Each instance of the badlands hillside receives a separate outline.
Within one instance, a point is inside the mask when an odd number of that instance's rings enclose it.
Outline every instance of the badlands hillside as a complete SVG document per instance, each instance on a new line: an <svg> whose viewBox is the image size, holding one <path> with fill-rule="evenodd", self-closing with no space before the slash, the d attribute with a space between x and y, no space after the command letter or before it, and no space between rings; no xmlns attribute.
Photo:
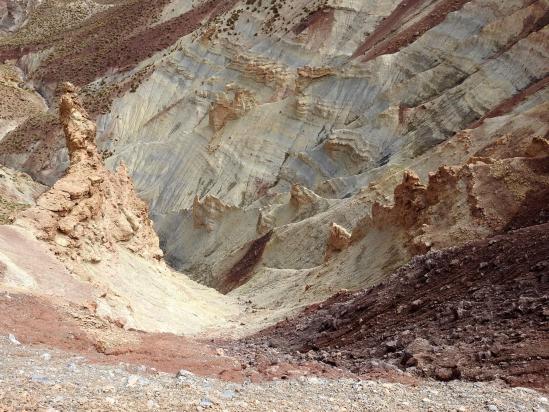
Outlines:
<svg viewBox="0 0 549 412"><path fill-rule="evenodd" d="M0 0L0 411L159 410L302 411L549 411L549 21L549 0Z"/></svg>

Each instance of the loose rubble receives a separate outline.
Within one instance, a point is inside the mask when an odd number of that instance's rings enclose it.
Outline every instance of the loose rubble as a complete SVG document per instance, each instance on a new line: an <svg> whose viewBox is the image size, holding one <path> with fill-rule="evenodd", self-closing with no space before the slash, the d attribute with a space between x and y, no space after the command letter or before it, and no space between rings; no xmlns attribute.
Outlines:
<svg viewBox="0 0 549 412"><path fill-rule="evenodd" d="M500 383L472 383L457 381L446 384L430 381L410 385L369 380L347 379L328 380L312 376L289 380L279 380L261 383L233 383L198 376L183 371L176 375L159 372L152 368L124 363L113 365L97 365L80 356L58 351L51 351L51 359L44 360L41 348L10 345L5 337L0 337L0 408L1 412L29 410L49 411L86 410L117 411L155 411L168 410L191 411L313 411L430 411L467 412L492 411L505 412L540 411L549 407L547 397L531 389L506 387Z"/></svg>

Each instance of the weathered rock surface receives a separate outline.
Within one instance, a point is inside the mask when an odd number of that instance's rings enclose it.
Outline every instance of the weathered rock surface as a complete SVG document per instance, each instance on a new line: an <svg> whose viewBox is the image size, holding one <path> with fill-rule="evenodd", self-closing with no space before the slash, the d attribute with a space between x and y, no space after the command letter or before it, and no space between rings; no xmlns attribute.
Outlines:
<svg viewBox="0 0 549 412"><path fill-rule="evenodd" d="M67 83L62 85L63 89L59 107L61 124L64 130L71 163L64 177L54 184L52 188L37 199L37 206L22 212L16 224L37 230L39 238L51 242L58 256L86 262L99 262L106 251L112 251L117 243L146 259L161 259L162 253L158 245L159 242L148 216L148 207L136 194L124 165L120 166L115 174L105 168L99 156L95 142L96 127L77 98L76 89L73 85Z"/></svg>
<svg viewBox="0 0 549 412"><path fill-rule="evenodd" d="M329 237L327 243L325 260L328 260L333 254L341 251L349 247L351 239L351 234L346 229L335 223L331 224Z"/></svg>

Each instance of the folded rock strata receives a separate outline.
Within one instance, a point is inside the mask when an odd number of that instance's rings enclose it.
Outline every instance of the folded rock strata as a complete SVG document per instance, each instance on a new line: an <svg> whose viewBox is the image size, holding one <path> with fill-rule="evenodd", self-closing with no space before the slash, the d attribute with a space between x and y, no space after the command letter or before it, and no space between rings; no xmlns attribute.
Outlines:
<svg viewBox="0 0 549 412"><path fill-rule="evenodd" d="M53 104L55 85L68 78L83 87L81 94L97 118L99 147L110 170L124 161L138 191L149 204L168 262L206 284L223 286L231 294L279 311L281 316L344 288L354 289L375 284L415 254L543 220L543 203L547 199L544 144L548 131L547 1L443 1L265 0L257 2L211 0L200 2L139 0L114 4L105 10L90 8L76 30L67 24L66 35L43 44L33 28L42 27L44 13L34 13L26 31L0 41L0 56L17 59L29 86L41 91L51 106L50 112L27 119L0 142L0 160L51 185L69 163ZM68 208L53 212L63 224L54 224L58 242L73 248L78 234L79 211L67 199L41 200ZM333 223L353 230L349 245L325 260ZM116 245L139 244L129 230L133 217L122 212L114 227ZM74 195L86 197L87 188L77 188Z"/></svg>
<svg viewBox="0 0 549 412"><path fill-rule="evenodd" d="M209 119L210 125L215 132L221 131L228 121L234 120L254 108L257 104L251 92L243 89L231 87L227 86L226 90L228 93L232 92L234 95L232 99L225 93L218 95L209 112Z"/></svg>

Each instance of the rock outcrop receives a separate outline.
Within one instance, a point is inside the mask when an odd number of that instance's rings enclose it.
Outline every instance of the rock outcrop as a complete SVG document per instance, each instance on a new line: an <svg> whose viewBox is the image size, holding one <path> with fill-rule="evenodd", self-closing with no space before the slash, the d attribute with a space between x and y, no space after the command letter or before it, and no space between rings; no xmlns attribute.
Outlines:
<svg viewBox="0 0 549 412"><path fill-rule="evenodd" d="M505 229L523 214L529 214L532 219L540 219L543 224L544 200L548 198L549 190L547 139L535 137L523 152L514 157L505 157L501 159L474 156L463 166L442 166L435 172L429 173L428 185L421 184L419 177L411 171L405 171L402 181L394 190L394 204L389 206L376 202L372 205L371 216L362 220L353 230L353 242L361 239L369 229L386 230L392 227L405 232L408 239L408 248L412 254L424 253L433 248L448 247L488 236Z"/></svg>
<svg viewBox="0 0 549 412"><path fill-rule="evenodd" d="M329 260L333 254L341 251L345 249L349 246L351 239L351 233L341 226L335 223L332 223L330 230L326 248L325 256L325 260Z"/></svg>
<svg viewBox="0 0 549 412"><path fill-rule="evenodd" d="M303 186L298 184L294 184L291 188L290 193L290 204L296 208L302 208L310 205L316 202L320 197L311 190Z"/></svg>
<svg viewBox="0 0 549 412"><path fill-rule="evenodd" d="M26 88L39 90L51 106L49 112L26 119L0 141L0 161L51 185L70 164L53 100L55 87L62 78L82 86L82 97L98 125L98 145L107 168L113 170L124 161L140 195L147 201L169 263L206 285L221 286L228 273L232 279L229 293L269 308L276 318L344 289L356 289L376 284L417 253L463 243L513 228L542 222L547 198L545 165L549 104L547 1L472 0L449 1L261 0L156 1L137 0L105 6L96 2L44 2L40 13L31 13L25 26L0 41L0 57L19 60ZM139 205L129 205L129 213L106 206L111 225L93 232L94 217L80 206L102 183L72 181L69 175L39 202L50 228L41 226L40 233L58 253L84 260L101 258L101 251L88 251L84 239L106 238L99 249L120 248L136 257L128 247L153 256L157 244L148 242L148 225ZM353 230L348 245L326 257L333 222ZM90 155L85 138L71 149L78 165ZM51 10L73 10L60 15L62 26L47 25ZM123 171L110 185L117 188L125 179Z"/></svg>
<svg viewBox="0 0 549 412"><path fill-rule="evenodd" d="M216 223L220 221L225 213L231 210L235 210L236 208L226 204L214 196L208 195L203 199L200 199L197 194L193 203L192 211L192 215L195 227L203 227L210 231L212 231Z"/></svg>
<svg viewBox="0 0 549 412"><path fill-rule="evenodd" d="M243 115L255 107L257 103L253 95L250 91L244 89L232 87L230 85L226 87L226 92L218 95L209 112L209 123L215 133L221 131L229 121L234 120ZM233 93L232 100L228 93Z"/></svg>
<svg viewBox="0 0 549 412"><path fill-rule="evenodd" d="M334 68L330 67L315 67L305 66L297 69L296 89L296 93L301 93L310 83L316 79L318 79L335 74Z"/></svg>
<svg viewBox="0 0 549 412"><path fill-rule="evenodd" d="M64 177L55 183L53 187L37 199L37 205L24 211L17 220L17 224L35 230L39 238L48 241L60 257L79 261L100 262L103 254L112 252L114 245L118 244L139 255L148 259L159 259L163 256L159 246L159 241L148 215L148 207L137 195L123 163L115 173L106 169L97 151L95 139L96 127L79 100L75 86L66 82L62 86L59 108L61 122L64 130L70 157L70 165Z"/></svg>
<svg viewBox="0 0 549 412"><path fill-rule="evenodd" d="M59 111L71 163L64 176L38 198L35 205L19 213L14 226L0 226L0 266L6 265L5 276L0 276L0 290L15 290L19 293L38 295L63 306L63 311L71 312L75 304L89 312L91 316L121 328L185 334L201 332L213 325L224 325L238 310L229 298L224 298L217 292L196 283L183 274L172 272L163 261L158 237L153 228L146 203L138 197L124 163L114 173L105 167L96 147L96 126L84 108L77 94L77 88L68 82L61 85ZM11 239L11 245L4 245L4 239ZM37 270L40 264L47 265L43 270Z"/></svg>

